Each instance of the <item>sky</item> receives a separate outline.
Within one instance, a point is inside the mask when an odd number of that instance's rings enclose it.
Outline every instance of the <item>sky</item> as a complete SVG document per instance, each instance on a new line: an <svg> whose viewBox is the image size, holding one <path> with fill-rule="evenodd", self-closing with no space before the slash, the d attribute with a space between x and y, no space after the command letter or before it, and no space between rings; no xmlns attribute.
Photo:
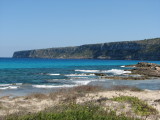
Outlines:
<svg viewBox="0 0 160 120"><path fill-rule="evenodd" d="M155 38L160 37L160 0L0 0L0 57L12 57L13 53L17 51L35 49L50 48L54 47L77 46L85 44L103 43L108 42L120 41L141 40L151 38Z"/></svg>

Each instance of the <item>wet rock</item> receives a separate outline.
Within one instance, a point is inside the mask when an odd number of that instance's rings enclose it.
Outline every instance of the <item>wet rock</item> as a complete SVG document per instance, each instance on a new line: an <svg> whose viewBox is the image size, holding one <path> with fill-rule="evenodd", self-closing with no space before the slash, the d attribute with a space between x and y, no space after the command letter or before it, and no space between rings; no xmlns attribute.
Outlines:
<svg viewBox="0 0 160 120"><path fill-rule="evenodd" d="M119 76L103 76L105 77L102 76L103 79L108 79L121 80L145 80L149 78L147 76L135 77L129 76L125 77Z"/></svg>
<svg viewBox="0 0 160 120"><path fill-rule="evenodd" d="M127 74L129 75L125 76L108 76L98 75L105 79L109 79L120 80L141 80L152 79L159 78L160 76L160 65L153 63L144 62L140 62L134 65L127 65L124 67L131 67L125 71L130 71L132 72ZM138 75L139 76L134 76L134 75Z"/></svg>
<svg viewBox="0 0 160 120"><path fill-rule="evenodd" d="M106 74L102 73L93 73L97 76L106 76Z"/></svg>

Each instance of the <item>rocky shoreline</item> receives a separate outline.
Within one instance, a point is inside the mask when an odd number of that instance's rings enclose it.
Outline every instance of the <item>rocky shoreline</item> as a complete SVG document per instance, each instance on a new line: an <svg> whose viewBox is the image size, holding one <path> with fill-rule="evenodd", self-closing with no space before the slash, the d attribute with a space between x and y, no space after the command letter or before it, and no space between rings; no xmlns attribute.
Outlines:
<svg viewBox="0 0 160 120"><path fill-rule="evenodd" d="M137 74L149 77L160 77L160 65L154 63L140 62L138 64L134 65L128 65L130 66L126 65L125 67L135 67L129 71L133 72L131 73L133 74Z"/></svg>
<svg viewBox="0 0 160 120"><path fill-rule="evenodd" d="M105 74L101 73L96 74L98 73L94 74L98 76L99 76L104 79L108 79L123 80L140 80L155 79L160 78L160 65L154 63L140 62L138 64L132 65L127 65L123 67L131 68L126 70L126 71L130 71L132 73L126 73L126 75L124 76L109 76Z"/></svg>

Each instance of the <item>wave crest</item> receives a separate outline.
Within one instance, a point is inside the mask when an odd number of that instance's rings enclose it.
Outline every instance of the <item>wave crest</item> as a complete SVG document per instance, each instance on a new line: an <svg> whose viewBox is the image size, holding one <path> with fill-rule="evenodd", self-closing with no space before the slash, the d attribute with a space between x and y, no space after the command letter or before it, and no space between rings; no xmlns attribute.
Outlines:
<svg viewBox="0 0 160 120"><path fill-rule="evenodd" d="M110 69L112 70L107 70L106 73L111 73L117 75L125 74L130 73L131 73L131 71L127 71L119 69Z"/></svg>
<svg viewBox="0 0 160 120"><path fill-rule="evenodd" d="M100 72L100 70L76 70L74 71L82 72L86 72L91 73Z"/></svg>
<svg viewBox="0 0 160 120"><path fill-rule="evenodd" d="M64 76L69 76L71 77L74 76L72 77L77 76L95 76L95 74L68 74Z"/></svg>

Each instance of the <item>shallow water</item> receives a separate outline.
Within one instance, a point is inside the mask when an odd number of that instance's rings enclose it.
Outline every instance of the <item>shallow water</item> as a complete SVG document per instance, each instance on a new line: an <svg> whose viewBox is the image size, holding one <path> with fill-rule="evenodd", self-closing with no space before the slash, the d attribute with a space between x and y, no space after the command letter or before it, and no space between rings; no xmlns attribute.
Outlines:
<svg viewBox="0 0 160 120"><path fill-rule="evenodd" d="M130 69L122 66L126 65L135 64L142 61L128 60L88 60L80 59L82 60L64 59L22 59L4 58L0 58L0 91L2 97L4 94L21 95L26 94L34 92L46 92L54 90L56 90L61 87L71 87L81 85L93 84L94 85L101 85L107 87L109 87L113 85L128 85L135 86L140 88L145 89L155 90L160 89L160 80L135 80L137 81L132 80L126 81L128 80L114 80L102 79L95 75L94 73L103 73L107 75L125 75L130 71L123 71L126 69ZM160 64L160 61L147 61L149 62L156 63Z"/></svg>

